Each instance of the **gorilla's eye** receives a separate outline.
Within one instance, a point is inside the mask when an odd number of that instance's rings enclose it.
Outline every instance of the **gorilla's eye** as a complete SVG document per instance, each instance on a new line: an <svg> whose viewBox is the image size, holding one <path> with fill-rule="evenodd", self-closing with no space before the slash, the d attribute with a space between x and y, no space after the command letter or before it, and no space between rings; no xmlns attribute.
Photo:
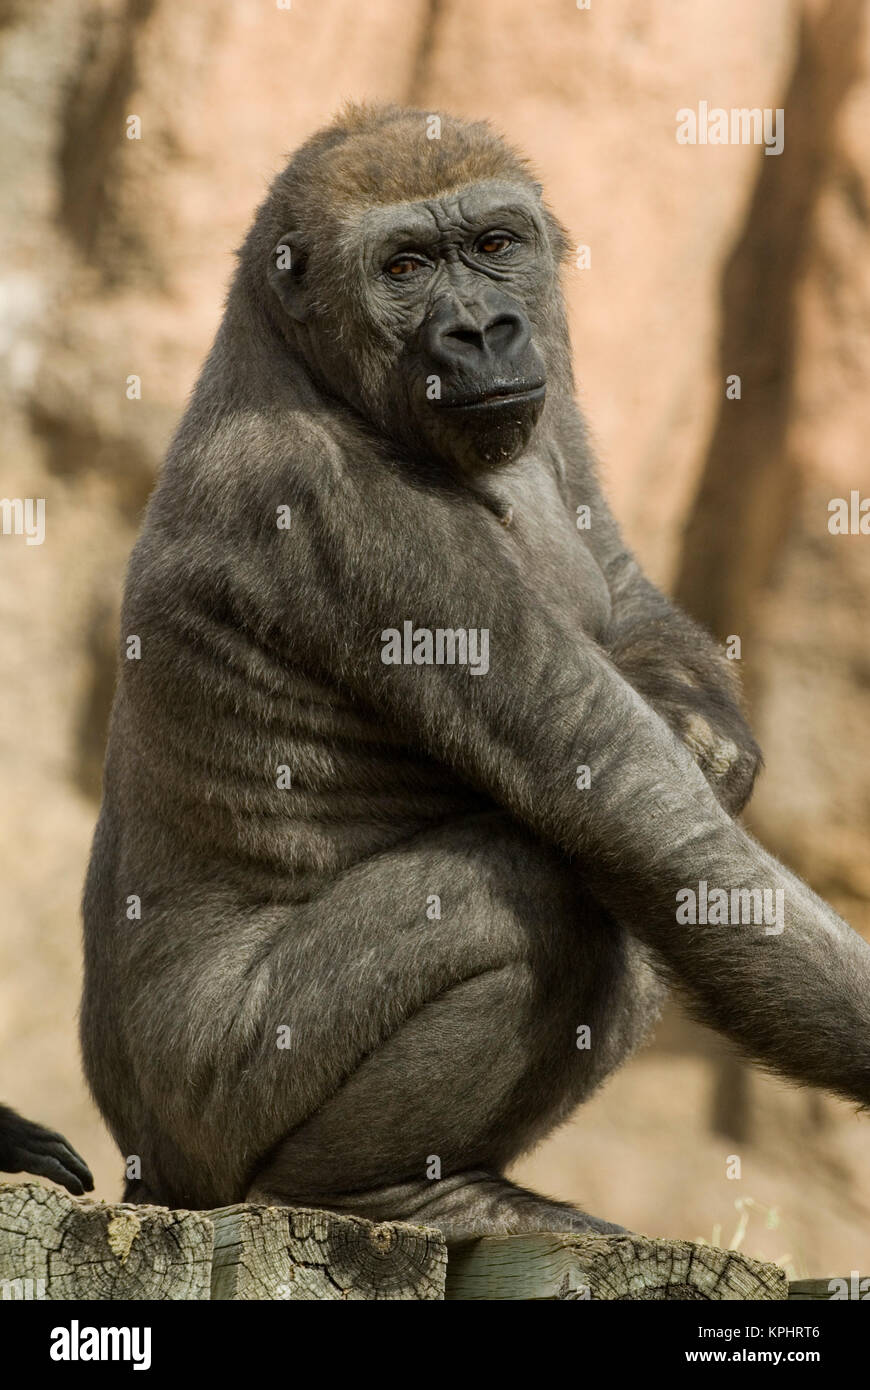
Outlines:
<svg viewBox="0 0 870 1390"><path fill-rule="evenodd" d="M503 232L489 231L479 238L475 245L475 250L479 253L486 255L497 255L502 253L514 244L514 238L508 234Z"/></svg>
<svg viewBox="0 0 870 1390"><path fill-rule="evenodd" d="M384 273L390 278L394 279L407 278L414 274L425 266L425 262L421 258L402 253L389 261L384 268Z"/></svg>

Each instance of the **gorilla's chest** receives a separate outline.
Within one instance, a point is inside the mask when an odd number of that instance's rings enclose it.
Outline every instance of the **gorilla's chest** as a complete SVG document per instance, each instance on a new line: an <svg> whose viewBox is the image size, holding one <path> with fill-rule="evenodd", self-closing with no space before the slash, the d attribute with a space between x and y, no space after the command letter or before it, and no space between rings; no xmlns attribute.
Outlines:
<svg viewBox="0 0 870 1390"><path fill-rule="evenodd" d="M568 511L551 470L538 460L532 460L515 473L511 473L498 488L498 494L510 504L511 514L506 529L506 543L514 548L519 562L537 601L562 618L568 602L572 615L585 632L597 640L607 627L611 613L611 600L607 582L578 525L578 519Z"/></svg>

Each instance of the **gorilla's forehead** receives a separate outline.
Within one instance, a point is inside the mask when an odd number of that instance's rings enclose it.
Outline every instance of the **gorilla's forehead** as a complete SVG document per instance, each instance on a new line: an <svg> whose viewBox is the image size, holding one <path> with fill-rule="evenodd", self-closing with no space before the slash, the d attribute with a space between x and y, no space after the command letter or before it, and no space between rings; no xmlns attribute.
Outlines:
<svg viewBox="0 0 870 1390"><path fill-rule="evenodd" d="M362 240L366 247L380 246L397 238L436 241L450 235L493 226L506 221L525 225L529 233L540 233L543 227L540 195L536 185L501 179L490 179L461 185L452 189L441 189L429 196L411 201L390 203L354 209L343 220L343 230L350 238Z"/></svg>

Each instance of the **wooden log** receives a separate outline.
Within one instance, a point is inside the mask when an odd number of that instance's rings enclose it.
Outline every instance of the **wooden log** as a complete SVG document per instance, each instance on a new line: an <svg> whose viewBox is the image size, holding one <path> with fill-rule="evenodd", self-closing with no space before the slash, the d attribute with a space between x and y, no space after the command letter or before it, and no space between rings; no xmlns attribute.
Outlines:
<svg viewBox="0 0 870 1390"><path fill-rule="evenodd" d="M786 1299L788 1287L784 1271L732 1251L675 1240L653 1240L631 1234L615 1236L575 1236L568 1234L538 1234L523 1236L485 1237L477 1241L449 1247L445 1298L449 1300L687 1300Z"/></svg>
<svg viewBox="0 0 870 1390"><path fill-rule="evenodd" d="M870 1276L854 1273L848 1276L790 1281L788 1298L795 1301L806 1300L816 1301L843 1300L870 1300Z"/></svg>
<svg viewBox="0 0 870 1390"><path fill-rule="evenodd" d="M34 1183L0 1185L0 1299L38 1298L48 1300L209 1300L212 1251L212 1224L205 1214L145 1206L121 1205L110 1206Z"/></svg>
<svg viewBox="0 0 870 1390"><path fill-rule="evenodd" d="M373 1224L362 1219L313 1209L240 1205L210 1212L215 1234L211 1297L220 1300L443 1300L447 1255L443 1240L436 1230L396 1223Z"/></svg>
<svg viewBox="0 0 870 1390"><path fill-rule="evenodd" d="M787 1282L783 1271L734 1252L680 1241L652 1240L633 1235L601 1237L547 1234L482 1238L446 1249L439 1232L402 1223L373 1224L358 1218L304 1208L237 1206L199 1213L121 1204L110 1206L34 1183L0 1185L0 1299L319 1300L605 1300L868 1299L870 1275Z"/></svg>

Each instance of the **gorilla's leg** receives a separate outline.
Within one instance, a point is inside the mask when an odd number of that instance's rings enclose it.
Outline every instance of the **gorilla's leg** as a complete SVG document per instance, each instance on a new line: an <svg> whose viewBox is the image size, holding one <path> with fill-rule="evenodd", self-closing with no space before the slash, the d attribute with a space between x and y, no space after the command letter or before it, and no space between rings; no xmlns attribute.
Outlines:
<svg viewBox="0 0 870 1390"><path fill-rule="evenodd" d="M484 1235L552 1232L586 1234L620 1234L625 1228L590 1215L577 1208L538 1195L492 1172L477 1170L453 1174L441 1180L410 1181L374 1191L339 1194L303 1202L257 1184L247 1193L246 1202L265 1205L304 1205L362 1217L374 1222L401 1221L440 1228L447 1241L460 1242Z"/></svg>
<svg viewBox="0 0 870 1390"><path fill-rule="evenodd" d="M438 1226L454 1240L477 1234L537 1231L612 1231L622 1229L521 1189L499 1175L502 1168L566 1116L641 1039L660 1000L660 990L638 946L588 901L584 921L548 918L536 942L520 931L526 954L515 962L462 981L423 1006L365 1060L319 1110L278 1144L254 1177L247 1201L309 1205L357 1214L375 1220L404 1219ZM590 1048L578 1048L577 1029L587 1023L592 1031ZM506 910L490 896L490 914ZM546 905L553 908L552 883Z"/></svg>
<svg viewBox="0 0 870 1390"><path fill-rule="evenodd" d="M485 812L442 823L348 868L306 901L241 904L234 888L214 883L188 911L173 898L172 910L186 925L163 954L134 936L125 981L137 992L124 1005L131 1020L129 1086L113 1127L123 1153L141 1155L144 1189L129 1192L133 1201L158 1200L174 1206L213 1207L239 1201L250 1191L280 1202L404 1211L394 1189L410 1183L407 1211L446 1189L428 1175L440 1168L442 1181L479 1170L496 1175L580 1104L644 1039L665 992L639 944L584 891L578 870L503 813ZM517 1221L525 1201L493 1177L492 1230ZM442 901L438 920L426 918L434 894ZM180 1009L186 1027L173 1025Z"/></svg>

